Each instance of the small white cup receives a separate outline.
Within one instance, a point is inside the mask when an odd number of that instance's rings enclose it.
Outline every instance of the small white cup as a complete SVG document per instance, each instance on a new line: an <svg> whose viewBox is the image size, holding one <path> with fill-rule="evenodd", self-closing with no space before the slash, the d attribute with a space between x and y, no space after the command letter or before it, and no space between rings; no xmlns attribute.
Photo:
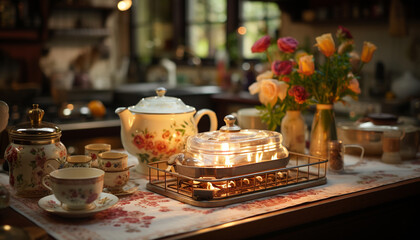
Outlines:
<svg viewBox="0 0 420 240"><path fill-rule="evenodd" d="M103 152L109 151L111 150L111 146L110 144L102 143L92 143L94 144L89 144L85 146L85 155L87 155L91 157L92 158L92 162L91 166L94 167L98 168L98 162L97 158L98 154L99 154Z"/></svg>
<svg viewBox="0 0 420 240"><path fill-rule="evenodd" d="M95 168L64 168L53 171L42 178L42 184L48 189L52 191L55 196L61 203L64 209L75 210L91 209L95 207L94 202L99 196L103 189L105 172L103 170ZM46 180L49 180L51 187L46 184Z"/></svg>

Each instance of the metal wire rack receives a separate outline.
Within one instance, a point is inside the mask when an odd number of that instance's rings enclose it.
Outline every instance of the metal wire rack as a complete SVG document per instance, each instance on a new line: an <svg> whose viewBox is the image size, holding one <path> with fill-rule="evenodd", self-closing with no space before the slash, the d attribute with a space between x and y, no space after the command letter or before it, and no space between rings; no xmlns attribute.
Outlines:
<svg viewBox="0 0 420 240"><path fill-rule="evenodd" d="M169 166L166 161L153 162L148 165L149 169L149 181L147 185L147 189L152 191L191 205L202 207L217 207L250 200L305 188L321 185L326 183L327 160L322 158L291 152L289 154L290 161L286 167L273 169L218 179L210 176L193 178L175 172L173 167Z"/></svg>

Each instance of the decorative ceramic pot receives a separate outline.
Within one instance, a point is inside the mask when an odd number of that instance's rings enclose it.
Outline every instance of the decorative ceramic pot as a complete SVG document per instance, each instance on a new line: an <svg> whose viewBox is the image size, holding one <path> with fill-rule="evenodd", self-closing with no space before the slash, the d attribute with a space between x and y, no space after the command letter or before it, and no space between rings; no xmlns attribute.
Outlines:
<svg viewBox="0 0 420 240"><path fill-rule="evenodd" d="M184 104L181 99L172 97L165 96L166 88L159 88L156 90L157 96L144 98L135 106L117 108L115 112L119 115L121 122L121 138L124 149L129 153L136 156L140 162L136 169L139 173L148 174L148 169L147 164L154 161L165 160L173 154L181 152L184 148L186 137L194 135L198 132L197 125L202 116L209 115L211 124L210 131L217 130L217 121L216 114L211 110L207 109L203 109L197 112L195 108Z"/></svg>
<svg viewBox="0 0 420 240"><path fill-rule="evenodd" d="M50 123L42 122L44 111L38 107L38 104L33 104L33 108L29 112L30 122L25 122L16 126L9 130L10 143L6 149L4 158L8 161L10 169L9 174L9 180L10 184L15 191L16 195L24 197L39 197L47 195L51 192L42 185L42 177L56 168L60 168L64 166L66 162L67 153L66 148L60 141L61 131L58 127ZM47 166L51 164L52 168Z"/></svg>

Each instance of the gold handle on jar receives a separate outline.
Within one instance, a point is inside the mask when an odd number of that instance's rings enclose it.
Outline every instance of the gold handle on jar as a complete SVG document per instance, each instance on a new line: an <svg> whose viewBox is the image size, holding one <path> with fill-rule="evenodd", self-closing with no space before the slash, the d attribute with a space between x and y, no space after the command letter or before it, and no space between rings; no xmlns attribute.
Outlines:
<svg viewBox="0 0 420 240"><path fill-rule="evenodd" d="M36 126L40 125L41 122L44 115L44 110L39 108L39 104L33 104L32 107L33 107L28 113L30 121L32 126Z"/></svg>

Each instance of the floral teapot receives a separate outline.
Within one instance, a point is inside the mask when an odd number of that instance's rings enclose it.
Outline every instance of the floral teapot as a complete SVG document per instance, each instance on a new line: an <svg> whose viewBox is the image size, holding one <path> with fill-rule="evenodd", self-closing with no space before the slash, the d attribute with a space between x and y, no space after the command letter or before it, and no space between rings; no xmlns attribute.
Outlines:
<svg viewBox="0 0 420 240"><path fill-rule="evenodd" d="M33 104L33 109L29 110L29 116L30 122L25 122L17 125L9 130L9 137L11 142L7 147L4 155L9 164L9 183L15 191L15 194L22 197L39 197L47 195L51 192L42 185L42 177L54 169L47 166L49 165L58 168L65 164L67 156L67 151L65 146L60 142L61 132L59 128L51 123L42 122L44 111L38 107L38 104Z"/></svg>
<svg viewBox="0 0 420 240"><path fill-rule="evenodd" d="M210 119L210 131L217 130L217 118L214 111L207 109L202 109L197 112L195 108L184 104L179 98L165 96L166 88L156 88L157 96L143 98L135 106L117 108L115 112L119 115L121 122L121 138L124 149L129 153L136 156L139 162L135 170L146 175L148 171L147 163L151 162L165 160L170 156L183 150L185 145L186 137L194 135L198 133L197 124L204 115L208 115Z"/></svg>

